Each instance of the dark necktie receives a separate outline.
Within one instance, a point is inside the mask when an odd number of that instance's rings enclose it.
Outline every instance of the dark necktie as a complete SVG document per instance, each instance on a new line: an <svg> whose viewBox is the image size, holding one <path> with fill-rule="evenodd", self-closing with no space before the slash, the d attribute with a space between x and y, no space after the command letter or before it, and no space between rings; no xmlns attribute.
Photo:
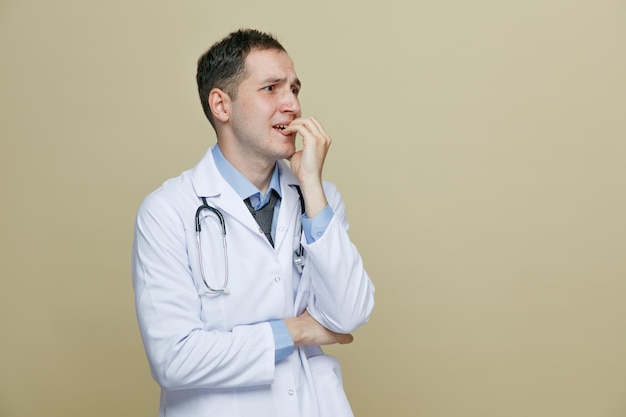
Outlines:
<svg viewBox="0 0 626 417"><path fill-rule="evenodd" d="M274 209L276 202L281 198L276 191L272 189L270 192L270 198L268 203L264 206L257 210L254 209L251 204L249 198L246 198L244 201L246 205L270 243L274 246L274 243L271 234L271 229L273 217Z"/></svg>

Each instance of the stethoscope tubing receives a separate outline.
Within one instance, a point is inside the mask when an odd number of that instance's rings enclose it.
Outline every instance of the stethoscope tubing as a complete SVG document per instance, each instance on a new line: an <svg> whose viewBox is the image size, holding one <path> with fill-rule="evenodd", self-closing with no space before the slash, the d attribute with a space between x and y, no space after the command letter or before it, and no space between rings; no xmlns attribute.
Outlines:
<svg viewBox="0 0 626 417"><path fill-rule="evenodd" d="M231 291L228 289L229 278L228 255L226 233L226 226L224 217L220 210L209 205L205 197L201 197L202 203L197 209L195 215L195 227L201 277L207 289L201 293L216 294L222 293L227 294ZM201 232L201 220L200 215L203 210L209 210L217 216L220 224L223 244L225 270L223 288L212 288L208 283L205 276L202 258L201 240L200 236ZM300 273L302 273L304 266L304 248L300 241L299 249L294 252L294 263ZM300 187L295 185L299 195L301 210L301 214L305 214L305 205L303 196Z"/></svg>
<svg viewBox="0 0 626 417"><path fill-rule="evenodd" d="M228 255L226 237L226 227L224 218L221 212L216 208L209 205L208 204L205 197L202 197L203 204L196 210L195 220L196 226L196 239L198 250L200 270L202 279L210 294L225 293L229 293L228 282L229 278ZM201 239L200 238L201 230L200 213L206 209L212 211L218 218L220 222L223 246L225 270L224 281L222 288L212 288L208 283L205 276L202 259Z"/></svg>

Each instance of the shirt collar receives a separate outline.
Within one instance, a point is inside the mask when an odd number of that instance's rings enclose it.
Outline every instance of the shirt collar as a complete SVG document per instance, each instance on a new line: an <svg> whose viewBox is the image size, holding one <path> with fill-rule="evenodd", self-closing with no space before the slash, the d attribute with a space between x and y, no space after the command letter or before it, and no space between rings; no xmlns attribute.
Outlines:
<svg viewBox="0 0 626 417"><path fill-rule="evenodd" d="M249 198L252 206L256 209L266 204L269 199L270 192L273 188L282 198L280 183L278 164L275 165L268 190L265 195L261 195L260 190L254 185L226 159L217 145L212 148L212 152L216 167L229 185L235 190L242 200Z"/></svg>

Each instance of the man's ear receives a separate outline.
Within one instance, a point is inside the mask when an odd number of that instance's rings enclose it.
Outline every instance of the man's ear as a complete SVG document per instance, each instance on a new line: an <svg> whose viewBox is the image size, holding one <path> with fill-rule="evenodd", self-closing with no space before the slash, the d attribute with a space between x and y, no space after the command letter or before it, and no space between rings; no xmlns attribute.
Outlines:
<svg viewBox="0 0 626 417"><path fill-rule="evenodd" d="M220 89L215 88L210 91L208 98L208 103L211 110L213 116L216 121L226 122L230 119L231 109L231 105L232 101L229 95Z"/></svg>

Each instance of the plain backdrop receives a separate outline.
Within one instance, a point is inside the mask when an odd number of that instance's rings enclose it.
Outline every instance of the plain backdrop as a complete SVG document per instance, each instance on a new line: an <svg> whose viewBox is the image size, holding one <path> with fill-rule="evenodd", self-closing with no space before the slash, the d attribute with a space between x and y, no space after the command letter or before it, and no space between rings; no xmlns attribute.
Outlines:
<svg viewBox="0 0 626 417"><path fill-rule="evenodd" d="M251 27L274 33L289 51L303 85L301 97L304 114L318 117L334 139L325 167L325 178L338 184L347 205L352 237L377 288L377 304L371 322L357 331L353 345L327 348L342 360L345 386L357 416L478 417L626 417L626 3L617 0L441 1L154 1L0 0L0 417L157 416L158 388L150 376L135 319L130 272L130 254L135 212L143 197L164 181L193 166L216 139L201 110L195 84L196 59L213 43L237 28Z"/></svg>

